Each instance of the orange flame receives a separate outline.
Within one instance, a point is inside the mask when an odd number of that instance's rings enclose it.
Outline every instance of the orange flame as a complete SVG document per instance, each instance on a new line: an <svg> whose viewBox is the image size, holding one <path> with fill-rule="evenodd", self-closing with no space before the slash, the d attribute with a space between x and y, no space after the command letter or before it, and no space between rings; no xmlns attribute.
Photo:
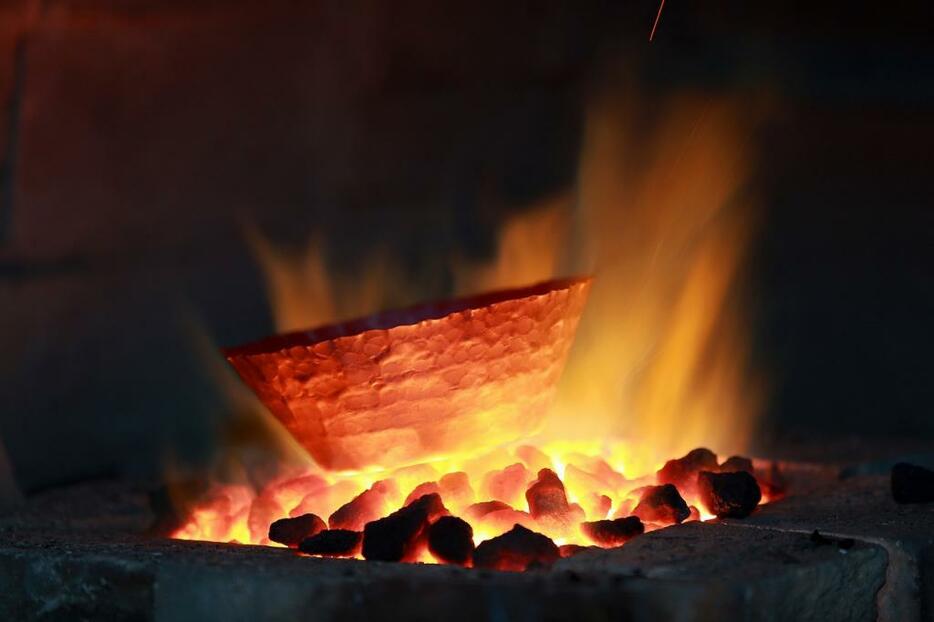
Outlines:
<svg viewBox="0 0 934 622"><path fill-rule="evenodd" d="M666 459L702 445L737 454L746 450L757 419L763 394L761 381L749 368L747 326L737 289L745 255L755 224L754 206L744 194L747 166L745 138L751 123L728 102L687 97L670 104L650 125L636 123L646 114L635 105L613 93L596 98L588 110L575 195L552 198L503 226L498 256L491 266L459 270L460 282L467 290L507 287L569 271L594 273L596 277L545 438L553 440L611 438L628 444L627 473L646 472Z"/></svg>
<svg viewBox="0 0 934 622"><path fill-rule="evenodd" d="M745 253L754 229L753 206L744 195L747 166L745 138L750 121L727 101L685 97L651 113L616 93L602 93L588 107L577 182L573 190L544 200L502 226L496 259L479 266L451 258L458 295L518 286L571 273L592 272L597 275L555 405L542 435L521 441L532 449L509 445L481 455L434 457L430 463L397 469L389 463L379 472L321 472L311 467L286 469L258 495L240 485L216 486L174 536L210 540L267 543L263 521L310 511L323 517L382 478L395 480L399 494L385 497L385 513L395 510L415 487L458 471L468 474L471 494L443 498L451 511L461 513L473 502L499 498L513 506L472 522L476 542L500 534L518 521L554 537L557 542L588 542L578 530L538 523L527 516L521 494L540 468L552 468L563 480L570 503L577 503L587 520L628 515L637 501L639 487L654 483L654 472L667 459L698 446L709 446L724 454L746 451L762 401L761 380L749 369L747 323L737 292ZM334 322L374 310L388 300L411 303L412 288L400 279L391 258L381 257L353 284L333 282L324 265L321 245L313 243L300 257L288 257L255 235L251 241L267 276L271 304L280 331ZM504 469L518 463L523 468L510 495ZM312 474L322 481L313 489L291 484ZM687 498L704 519L711 517L694 498Z"/></svg>

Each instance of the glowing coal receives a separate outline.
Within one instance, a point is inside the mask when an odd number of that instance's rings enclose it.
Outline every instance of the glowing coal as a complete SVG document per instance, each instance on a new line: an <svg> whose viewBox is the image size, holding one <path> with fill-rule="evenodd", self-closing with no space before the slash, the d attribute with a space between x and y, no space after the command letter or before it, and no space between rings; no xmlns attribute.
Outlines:
<svg viewBox="0 0 934 622"><path fill-rule="evenodd" d="M771 498L759 490L777 475L776 467L735 457L721 465L749 467L754 473L744 470L700 473L697 484L688 479L691 491L663 481L670 477L670 465L638 480L625 478L618 458L626 448L609 443L597 458L581 454L569 444L560 449L550 445L531 453L522 447L503 448L466 460L439 461L376 474L323 472L320 476L282 476L252 495L240 486L217 484L190 513L187 522L172 535L177 538L285 545L305 554L328 557L361 557L370 560L439 563L508 570L547 566L560 555L570 555L589 546L618 547L646 532L684 521L709 520L719 516L744 517ZM488 498L489 489L473 484L506 472L520 494L510 494L511 503ZM329 516L327 530L321 517L332 502L320 490L345 490L348 496L342 506ZM259 516L266 517L268 538L253 534ZM562 480L558 472L577 474ZM530 467L551 464L535 473ZM419 478L431 476L430 482L415 483ZM585 502L594 496L600 503ZM596 489L608 491L597 496Z"/></svg>

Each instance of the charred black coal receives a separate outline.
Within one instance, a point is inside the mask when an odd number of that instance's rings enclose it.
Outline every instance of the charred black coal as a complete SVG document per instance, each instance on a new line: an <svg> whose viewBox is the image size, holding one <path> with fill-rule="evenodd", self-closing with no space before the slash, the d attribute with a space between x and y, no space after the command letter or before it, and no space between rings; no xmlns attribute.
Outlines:
<svg viewBox="0 0 934 622"><path fill-rule="evenodd" d="M913 503L934 503L934 471L926 468L908 463L898 463L892 468L891 477L892 494L896 502L904 504Z"/></svg>
<svg viewBox="0 0 934 622"><path fill-rule="evenodd" d="M309 554L331 557L351 557L356 555L360 552L364 533L342 529L321 531L313 536L303 539L298 547L301 552Z"/></svg>
<svg viewBox="0 0 934 622"><path fill-rule="evenodd" d="M648 487L642 495L640 501L632 513L644 521L669 524L680 523L689 517L691 512L689 508L675 486L671 484L663 484L665 485Z"/></svg>
<svg viewBox="0 0 934 622"><path fill-rule="evenodd" d="M293 518L284 518L273 522L270 526L268 534L269 540L294 548L298 546L301 541L326 529L327 525L321 518L313 514L309 513Z"/></svg>
<svg viewBox="0 0 934 622"><path fill-rule="evenodd" d="M747 472L743 471L724 473L716 473L703 470L698 477L698 491L701 501L710 512L718 517L744 518L753 511L761 499L761 492L755 478Z"/></svg>
<svg viewBox="0 0 934 622"><path fill-rule="evenodd" d="M523 571L533 567L548 567L560 558L559 549L551 539L544 535L532 531L517 524L509 532L481 543L474 552L474 567L515 571Z"/></svg>
<svg viewBox="0 0 934 622"><path fill-rule="evenodd" d="M580 527L582 532L595 543L604 547L611 547L620 546L636 536L644 533L644 525L636 515L624 518L619 518L612 520L602 520L581 523Z"/></svg>
<svg viewBox="0 0 934 622"><path fill-rule="evenodd" d="M440 490L439 485L435 482L425 482L420 484L408 494L402 506L406 506L417 500L423 496L433 493L437 493L440 494Z"/></svg>
<svg viewBox="0 0 934 622"><path fill-rule="evenodd" d="M473 530L469 523L457 517L451 516L442 516L428 527L427 536L429 550L436 559L448 563L460 565L467 565L472 559L474 551L473 536Z"/></svg>
<svg viewBox="0 0 934 622"><path fill-rule="evenodd" d="M447 512L437 492L424 496L392 514L366 524L364 531L362 551L364 558L369 560L388 561L416 561L424 533L431 520Z"/></svg>
<svg viewBox="0 0 934 622"><path fill-rule="evenodd" d="M716 471L718 467L717 457L711 450L704 448L696 448L681 458L667 461L665 465L657 472L657 483L662 484L671 484L686 493L692 493L696 486L697 474L701 471Z"/></svg>

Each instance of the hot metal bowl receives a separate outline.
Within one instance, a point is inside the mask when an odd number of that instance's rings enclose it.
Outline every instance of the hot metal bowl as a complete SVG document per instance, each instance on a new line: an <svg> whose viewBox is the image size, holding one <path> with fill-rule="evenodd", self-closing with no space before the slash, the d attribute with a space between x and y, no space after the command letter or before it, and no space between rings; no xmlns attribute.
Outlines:
<svg viewBox="0 0 934 622"><path fill-rule="evenodd" d="M544 282L531 286L382 313L345 323L276 336L224 351L227 359L268 408L322 467L335 471L402 465L503 444L535 432L541 425L553 399L591 283L590 277Z"/></svg>

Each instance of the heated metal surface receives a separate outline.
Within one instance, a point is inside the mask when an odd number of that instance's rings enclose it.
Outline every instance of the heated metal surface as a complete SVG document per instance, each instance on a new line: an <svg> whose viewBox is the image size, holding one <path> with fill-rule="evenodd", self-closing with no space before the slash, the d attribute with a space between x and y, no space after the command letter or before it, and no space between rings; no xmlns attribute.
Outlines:
<svg viewBox="0 0 934 622"><path fill-rule="evenodd" d="M590 278L546 282L529 287L376 315L344 324L278 336L227 351L228 360L269 409L322 467L338 470L397 465L504 443L534 432L540 426L554 396L590 286Z"/></svg>

